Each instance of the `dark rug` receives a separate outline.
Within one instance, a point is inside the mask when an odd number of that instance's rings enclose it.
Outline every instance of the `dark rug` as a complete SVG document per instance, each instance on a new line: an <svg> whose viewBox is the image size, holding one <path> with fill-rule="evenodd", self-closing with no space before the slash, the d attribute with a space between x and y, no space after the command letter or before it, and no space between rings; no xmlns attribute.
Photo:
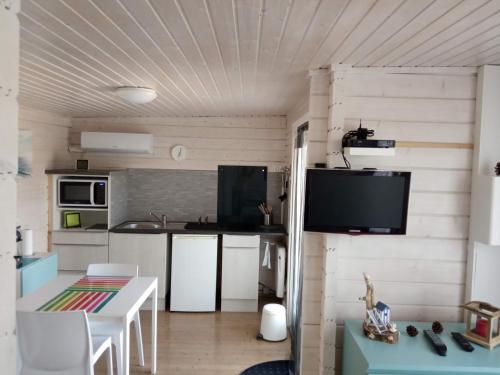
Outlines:
<svg viewBox="0 0 500 375"><path fill-rule="evenodd" d="M239 375L289 375L289 360L280 360L278 361L272 361L258 364L247 369Z"/></svg>

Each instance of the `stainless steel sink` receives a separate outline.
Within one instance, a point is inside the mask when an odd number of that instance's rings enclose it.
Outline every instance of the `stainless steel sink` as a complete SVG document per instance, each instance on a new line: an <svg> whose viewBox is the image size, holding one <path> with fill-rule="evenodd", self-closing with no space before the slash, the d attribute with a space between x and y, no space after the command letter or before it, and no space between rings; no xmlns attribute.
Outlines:
<svg viewBox="0 0 500 375"><path fill-rule="evenodd" d="M118 227L117 229L140 229L144 230L157 229L161 229L162 227L163 226L159 223L153 222L126 222Z"/></svg>
<svg viewBox="0 0 500 375"><path fill-rule="evenodd" d="M150 230L163 229L171 231L180 230L185 229L186 223L184 222L170 222L163 226L160 222L138 221L131 221L124 223L117 227L117 229L141 230Z"/></svg>

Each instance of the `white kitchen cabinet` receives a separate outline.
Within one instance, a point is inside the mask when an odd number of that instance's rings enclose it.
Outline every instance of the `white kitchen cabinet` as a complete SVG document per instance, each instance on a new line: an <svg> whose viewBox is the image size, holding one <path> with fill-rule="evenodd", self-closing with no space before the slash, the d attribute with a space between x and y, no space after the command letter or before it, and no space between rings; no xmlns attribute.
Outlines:
<svg viewBox="0 0 500 375"><path fill-rule="evenodd" d="M202 312L215 311L216 303L217 261L217 235L192 235L174 234L172 238L172 269L171 292L170 307L171 311L185 311Z"/></svg>
<svg viewBox="0 0 500 375"><path fill-rule="evenodd" d="M148 234L126 233L110 233L109 242L109 263L116 263L135 264L139 266L139 276L152 276L158 278L158 306L160 310L165 310L165 297L168 291L169 281L169 261L167 243L167 234Z"/></svg>
<svg viewBox="0 0 500 375"><path fill-rule="evenodd" d="M259 266L260 236L245 236L223 235L222 271L221 292L221 311L258 312L258 296Z"/></svg>
<svg viewBox="0 0 500 375"><path fill-rule="evenodd" d="M52 251L58 252L59 258L58 269L62 271L81 271L83 272L87 270L89 264L100 263L108 263L108 246L77 245L54 244L52 247Z"/></svg>
<svg viewBox="0 0 500 375"><path fill-rule="evenodd" d="M57 251L59 256L58 269L64 271L86 271L89 264L96 263L108 263L108 231L76 230L65 229L67 230L52 231L52 251Z"/></svg>

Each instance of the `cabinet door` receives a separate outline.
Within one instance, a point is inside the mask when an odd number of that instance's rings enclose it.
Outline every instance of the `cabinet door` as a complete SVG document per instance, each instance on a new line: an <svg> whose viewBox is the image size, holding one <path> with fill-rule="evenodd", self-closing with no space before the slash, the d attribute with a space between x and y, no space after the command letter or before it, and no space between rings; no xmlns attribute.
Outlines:
<svg viewBox="0 0 500 375"><path fill-rule="evenodd" d="M52 253L52 254L41 259L21 270L21 296L23 297L41 287L51 280L57 278L57 253Z"/></svg>
<svg viewBox="0 0 500 375"><path fill-rule="evenodd" d="M222 279L222 284L221 297L224 299L258 299L259 267L259 246L255 247L255 238L260 236L248 236L248 247L242 247L246 244L241 239L247 236L239 236L238 247L233 247L227 246L227 243L232 244L236 241L227 241L224 235L223 240Z"/></svg>
<svg viewBox="0 0 500 375"><path fill-rule="evenodd" d="M119 233L110 233L109 246L109 263L118 263L135 264L139 266L139 276L153 276L158 278L158 292L159 298L164 298L166 291L167 253L167 234L141 234Z"/></svg>
<svg viewBox="0 0 500 375"><path fill-rule="evenodd" d="M58 252L59 260L58 269L68 271L86 271L89 264L96 263L108 263L108 246L78 245L66 245L54 244L52 247L52 251Z"/></svg>
<svg viewBox="0 0 500 375"><path fill-rule="evenodd" d="M217 256L217 235L174 235L172 241L172 269L171 292L171 311L215 311L216 303Z"/></svg>

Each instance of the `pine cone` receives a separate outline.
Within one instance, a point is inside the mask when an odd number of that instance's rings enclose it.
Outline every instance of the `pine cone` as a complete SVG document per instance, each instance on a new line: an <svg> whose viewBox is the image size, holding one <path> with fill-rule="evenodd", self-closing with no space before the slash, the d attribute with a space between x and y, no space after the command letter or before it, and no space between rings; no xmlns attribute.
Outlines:
<svg viewBox="0 0 500 375"><path fill-rule="evenodd" d="M500 163L499 161L496 165L495 170L496 175L499 176L500 176Z"/></svg>
<svg viewBox="0 0 500 375"><path fill-rule="evenodd" d="M434 321L432 325L432 331L437 334L441 334L442 333L444 329L442 325L439 321Z"/></svg>
<svg viewBox="0 0 500 375"><path fill-rule="evenodd" d="M411 337L413 337L417 336L419 332L417 328L416 327L412 325L408 325L406 328L406 330L407 334Z"/></svg>

